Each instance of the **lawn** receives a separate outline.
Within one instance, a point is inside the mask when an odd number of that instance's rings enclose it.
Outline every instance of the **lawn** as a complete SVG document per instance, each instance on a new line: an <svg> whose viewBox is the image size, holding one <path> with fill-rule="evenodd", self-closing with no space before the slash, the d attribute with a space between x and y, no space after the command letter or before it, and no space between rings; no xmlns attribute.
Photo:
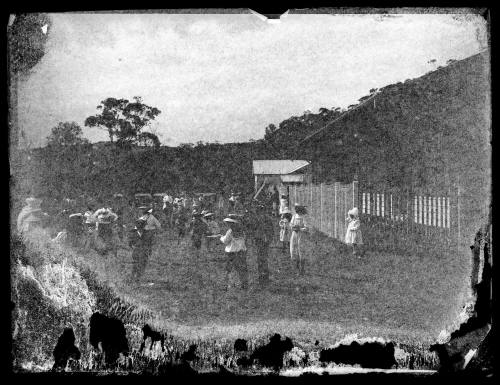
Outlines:
<svg viewBox="0 0 500 385"><path fill-rule="evenodd" d="M454 255L439 255L401 256L367 250L363 258L355 258L341 246L330 239L317 234L305 236L304 247L309 261L304 278L297 275L288 255L277 248L271 248L269 262L272 282L266 290L259 289L257 283L257 264L254 250L250 248L247 256L250 278L250 289L246 293L238 288L238 278L234 276L234 286L224 291L224 256L222 244L214 253L207 253L203 247L199 259L193 254L189 238L183 239L179 246L172 232L166 231L159 236L141 286L127 283L132 261L130 251L120 250L118 260L107 260L110 267L109 280L119 294L131 302L148 308L161 315L161 326L173 334L189 338L256 338L277 332L305 345L313 344L318 339L322 345L333 343L348 334L356 333L361 337L381 337L408 344L429 344L436 338L441 330L451 326L460 311L467 292L468 258ZM98 272L102 273L103 260L93 253L86 256Z"/></svg>

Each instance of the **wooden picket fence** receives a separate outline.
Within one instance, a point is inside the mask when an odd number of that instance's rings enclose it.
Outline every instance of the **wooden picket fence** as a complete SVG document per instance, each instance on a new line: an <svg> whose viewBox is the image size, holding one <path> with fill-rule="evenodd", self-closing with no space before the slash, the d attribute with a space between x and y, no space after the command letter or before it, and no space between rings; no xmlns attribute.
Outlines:
<svg viewBox="0 0 500 385"><path fill-rule="evenodd" d="M292 206L296 203L306 205L308 209L309 224L317 230L333 238L343 242L345 237L347 212L353 207L357 206L358 196L357 181L346 185L336 182L332 184L306 185L293 186L290 190L290 202Z"/></svg>
<svg viewBox="0 0 500 385"><path fill-rule="evenodd" d="M368 244L375 245L379 248L396 252L445 252L456 251L460 244L461 231L460 220L460 198L458 194L431 194L403 193L391 191L378 191L364 188L359 194L361 219L364 230L363 236Z"/></svg>
<svg viewBox="0 0 500 385"><path fill-rule="evenodd" d="M290 188L290 203L305 204L308 208L310 225L317 230L343 243L347 227L346 222L347 212L353 207L358 207L365 247L401 253L428 252L449 252L461 247L460 196L457 191L444 194L421 193L423 192L403 193L398 191L382 190L359 186L358 181L347 184L340 183L313 185L298 185Z"/></svg>

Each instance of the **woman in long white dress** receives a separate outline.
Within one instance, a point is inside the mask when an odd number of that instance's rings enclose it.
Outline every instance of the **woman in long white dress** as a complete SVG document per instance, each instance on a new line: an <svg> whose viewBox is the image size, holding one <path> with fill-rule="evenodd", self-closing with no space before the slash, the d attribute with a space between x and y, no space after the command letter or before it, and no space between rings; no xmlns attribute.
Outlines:
<svg viewBox="0 0 500 385"><path fill-rule="evenodd" d="M296 261L296 266L298 270L300 275L305 275L305 259L301 249L301 243L302 233L308 230L304 218L307 213L306 207L302 205L295 204L295 213L290 221L290 225L292 232L290 239L290 251L291 259Z"/></svg>

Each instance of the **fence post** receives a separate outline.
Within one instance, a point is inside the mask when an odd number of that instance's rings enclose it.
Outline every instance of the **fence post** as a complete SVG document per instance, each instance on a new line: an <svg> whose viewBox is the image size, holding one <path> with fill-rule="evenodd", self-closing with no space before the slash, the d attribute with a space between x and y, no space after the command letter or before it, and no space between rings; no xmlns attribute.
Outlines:
<svg viewBox="0 0 500 385"><path fill-rule="evenodd" d="M352 207L358 207L359 202L358 193L359 193L358 182L359 181L355 180L352 182L353 196L353 203ZM359 208L358 209L359 211Z"/></svg>
<svg viewBox="0 0 500 385"><path fill-rule="evenodd" d="M320 223L319 228L320 226L320 231L324 232L323 221L323 207L324 209L323 200L323 183L320 183Z"/></svg>
<svg viewBox="0 0 500 385"><path fill-rule="evenodd" d="M312 215L313 206L312 208L313 194L313 187L312 182L309 186L309 205L311 213Z"/></svg>
<svg viewBox="0 0 500 385"><path fill-rule="evenodd" d="M338 239L338 187L339 183L338 182L334 182L334 238Z"/></svg>
<svg viewBox="0 0 500 385"><path fill-rule="evenodd" d="M461 236L461 216L460 197L460 187L458 184L457 189L457 254L461 253L460 252Z"/></svg>

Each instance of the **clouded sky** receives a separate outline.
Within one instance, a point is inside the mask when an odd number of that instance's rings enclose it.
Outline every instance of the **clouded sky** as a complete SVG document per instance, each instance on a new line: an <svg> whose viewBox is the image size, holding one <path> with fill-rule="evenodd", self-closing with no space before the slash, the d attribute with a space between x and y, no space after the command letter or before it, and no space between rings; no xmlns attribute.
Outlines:
<svg viewBox="0 0 500 385"><path fill-rule="evenodd" d="M400 15L383 18L377 15L306 15L288 14L275 24L264 21L252 14L189 15L185 14L50 14L52 21L46 54L29 79L19 86L19 122L35 145L41 145L53 126L62 121L75 121L82 126L86 117L97 112L96 106L107 97L126 98L141 96L146 104L159 108L162 112L153 126L164 145L203 141L235 142L261 138L267 125L271 123L277 125L287 117L301 115L306 109L316 113L320 107L346 107L369 93L370 89L420 76L451 59L463 59L486 48L486 22L477 16L429 15ZM107 132L84 127L85 136L93 141L107 140Z"/></svg>

